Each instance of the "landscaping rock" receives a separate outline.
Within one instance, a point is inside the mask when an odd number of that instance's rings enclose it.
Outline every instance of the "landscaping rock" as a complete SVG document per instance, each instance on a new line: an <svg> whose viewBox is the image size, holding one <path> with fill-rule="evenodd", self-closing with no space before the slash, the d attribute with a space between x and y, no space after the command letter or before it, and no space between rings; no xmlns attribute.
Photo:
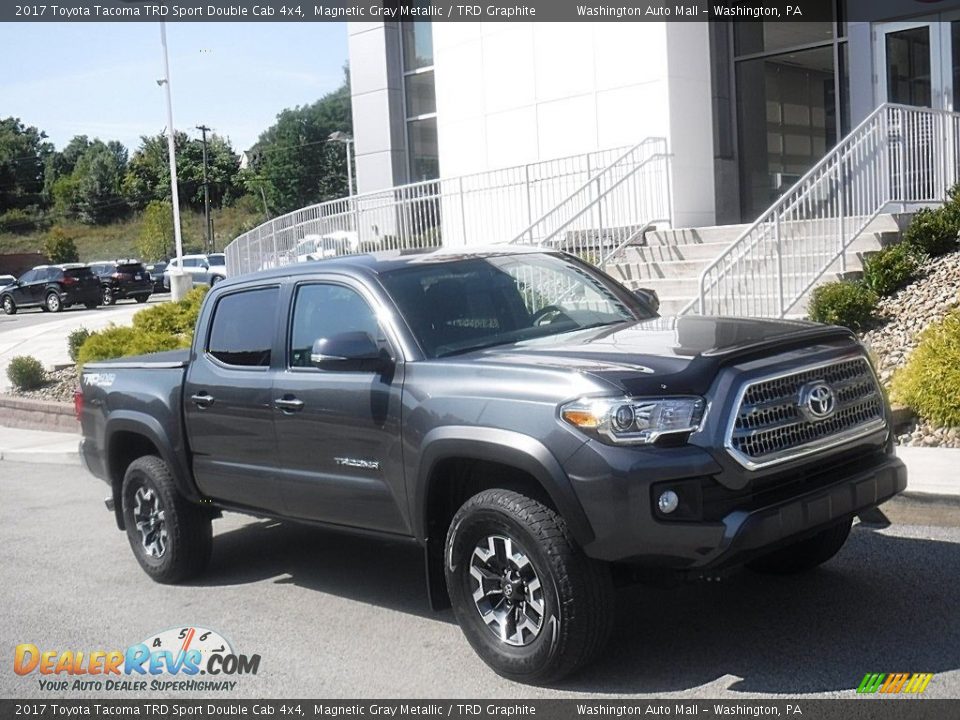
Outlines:
<svg viewBox="0 0 960 720"><path fill-rule="evenodd" d="M73 402L74 392L79 386L75 365L65 368L48 372L46 384L40 388L28 391L19 391L13 388L7 391L9 395L27 398L64 402Z"/></svg>
<svg viewBox="0 0 960 720"><path fill-rule="evenodd" d="M891 296L880 300L877 311L881 324L860 336L873 355L881 382L888 387L895 371L905 365L911 352L918 345L920 333L930 325L943 319L950 310L960 305L960 251L928 260L921 268L918 279ZM920 420L906 427L897 437L898 444L931 447L960 447L960 428L939 428Z"/></svg>

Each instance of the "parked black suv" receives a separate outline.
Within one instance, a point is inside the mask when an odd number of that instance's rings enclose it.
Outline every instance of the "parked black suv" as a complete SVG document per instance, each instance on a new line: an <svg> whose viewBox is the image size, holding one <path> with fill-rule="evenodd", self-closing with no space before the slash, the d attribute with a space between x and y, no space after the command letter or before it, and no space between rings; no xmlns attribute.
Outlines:
<svg viewBox="0 0 960 720"><path fill-rule="evenodd" d="M99 281L87 266L75 264L63 265L39 266L26 272L16 282L0 290L0 303L5 314L12 315L22 308L39 307L44 311L56 312L77 304L83 304L89 309L97 308L101 298Z"/></svg>
<svg viewBox="0 0 960 720"><path fill-rule="evenodd" d="M552 682L599 654L616 620L612 579L670 570L695 579L744 563L758 572L793 573L813 569L841 551L855 516L905 490L907 470L894 454L889 411L863 346L847 329L794 321L694 316L661 319L642 297L569 254L502 248L428 252L403 251L308 262L218 282L203 301L191 349L84 365L78 406L84 438L80 450L88 469L109 484L108 504L146 574L162 583L180 582L202 573L212 554L211 520L223 509L357 530L422 546L433 606L449 603L469 643L498 674L526 682ZM650 648L652 658L670 648Z"/></svg>
<svg viewBox="0 0 960 720"><path fill-rule="evenodd" d="M119 299L133 298L140 303L146 302L155 288L150 274L141 262L134 260L117 260L91 263L90 267L100 279L102 292L102 300L104 305L112 305Z"/></svg>

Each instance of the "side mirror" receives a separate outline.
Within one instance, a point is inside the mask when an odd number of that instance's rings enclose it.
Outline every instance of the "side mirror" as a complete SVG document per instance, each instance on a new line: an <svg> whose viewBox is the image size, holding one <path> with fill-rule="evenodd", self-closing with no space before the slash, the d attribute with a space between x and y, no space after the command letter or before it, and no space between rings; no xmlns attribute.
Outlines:
<svg viewBox="0 0 960 720"><path fill-rule="evenodd" d="M328 338L319 338L314 342L310 357L312 365L320 369L335 371L374 371L384 368L390 361L385 351L380 348L367 332L348 332L335 335Z"/></svg>
<svg viewBox="0 0 960 720"><path fill-rule="evenodd" d="M642 288L634 290L634 293L638 298L649 306L655 311L658 311L660 307L660 303L658 295L656 291L652 289Z"/></svg>

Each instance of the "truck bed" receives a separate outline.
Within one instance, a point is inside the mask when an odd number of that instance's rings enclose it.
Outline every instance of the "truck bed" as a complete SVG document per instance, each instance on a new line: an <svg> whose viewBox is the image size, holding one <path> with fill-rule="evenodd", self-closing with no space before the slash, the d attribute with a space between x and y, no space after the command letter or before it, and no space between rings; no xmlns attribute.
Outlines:
<svg viewBox="0 0 960 720"><path fill-rule="evenodd" d="M185 368L189 363L191 349L187 348L173 350L88 363L83 369L99 369L103 368L118 369L124 368L139 369L146 369L155 368L160 369Z"/></svg>

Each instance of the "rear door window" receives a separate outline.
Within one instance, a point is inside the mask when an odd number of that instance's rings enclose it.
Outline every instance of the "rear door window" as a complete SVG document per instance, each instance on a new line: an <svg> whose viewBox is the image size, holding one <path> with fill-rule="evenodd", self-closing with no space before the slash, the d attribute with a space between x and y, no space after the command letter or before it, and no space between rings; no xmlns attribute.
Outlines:
<svg viewBox="0 0 960 720"><path fill-rule="evenodd" d="M219 300L215 308L206 351L222 363L238 367L269 367L276 326L276 318L279 290L276 286L226 295Z"/></svg>
<svg viewBox="0 0 960 720"><path fill-rule="evenodd" d="M90 268L83 267L85 268L76 268L68 269L64 272L66 276L78 279L88 279L94 276Z"/></svg>

